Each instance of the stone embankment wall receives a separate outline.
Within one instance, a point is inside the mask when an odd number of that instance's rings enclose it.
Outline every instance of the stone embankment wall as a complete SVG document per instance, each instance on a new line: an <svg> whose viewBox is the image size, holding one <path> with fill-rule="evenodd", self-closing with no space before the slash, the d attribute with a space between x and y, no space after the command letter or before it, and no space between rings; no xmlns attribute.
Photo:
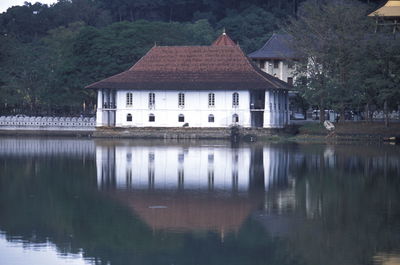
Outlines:
<svg viewBox="0 0 400 265"><path fill-rule="evenodd" d="M95 118L67 117L37 117L15 116L0 116L0 135L26 135L49 136L87 136L101 138L126 138L149 139L231 139L235 141L243 139L254 141L258 138L286 133L290 133L290 127L285 129L249 128L238 127L226 128L207 128L185 127L143 127L121 128L105 127L95 128L96 122Z"/></svg>
<svg viewBox="0 0 400 265"><path fill-rule="evenodd" d="M145 138L152 139L231 139L236 140L245 138L251 141L255 140L260 137L271 136L284 133L293 133L292 128L282 129L252 128L232 127L234 128L196 128L190 127L164 128L160 127L124 128L109 128L103 127L97 129L92 135L93 137L102 138Z"/></svg>
<svg viewBox="0 0 400 265"><path fill-rule="evenodd" d="M94 131L95 129L96 121L94 117L89 118L87 117L39 117L17 116L0 116L0 130L17 131L25 130L28 131Z"/></svg>

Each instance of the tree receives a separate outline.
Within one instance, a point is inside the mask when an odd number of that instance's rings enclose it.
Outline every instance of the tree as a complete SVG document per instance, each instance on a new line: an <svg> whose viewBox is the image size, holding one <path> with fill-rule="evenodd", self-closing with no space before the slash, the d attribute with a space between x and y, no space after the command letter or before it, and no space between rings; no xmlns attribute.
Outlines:
<svg viewBox="0 0 400 265"><path fill-rule="evenodd" d="M303 81L297 83L303 94L310 103L319 107L322 112L327 106L341 113L343 119L345 110L353 105L360 95L361 77L357 62L365 55L365 42L366 34L373 31L372 21L366 17L368 6L352 0L319 1L309 0L301 5L297 19L292 18L285 30L294 37L294 45L306 59L301 62L297 69L297 75L301 77L297 79ZM324 115L320 115L321 123L324 119Z"/></svg>
<svg viewBox="0 0 400 265"><path fill-rule="evenodd" d="M369 106L375 104L383 108L385 115L385 123L387 127L389 124L389 117L388 113L389 109L395 109L399 107L400 91L400 57L398 52L400 49L400 40L394 34L374 34L369 37L367 52L368 56L362 60L361 73L363 80L362 84L364 89L363 94L366 105L366 112L369 113Z"/></svg>
<svg viewBox="0 0 400 265"><path fill-rule="evenodd" d="M278 20L274 16L273 14L268 12L261 8L254 6L252 6L239 13L233 10L229 12L227 17L221 20L218 24L218 29L225 28L228 33L246 52L250 52L260 48L269 37L273 31L277 29Z"/></svg>

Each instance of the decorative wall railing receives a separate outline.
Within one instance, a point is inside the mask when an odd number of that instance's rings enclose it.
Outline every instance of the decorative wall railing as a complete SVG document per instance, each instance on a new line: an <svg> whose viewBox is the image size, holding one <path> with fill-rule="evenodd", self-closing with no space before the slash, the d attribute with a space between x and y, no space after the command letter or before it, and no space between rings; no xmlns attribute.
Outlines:
<svg viewBox="0 0 400 265"><path fill-rule="evenodd" d="M107 102L103 104L103 108L106 109L116 109L116 104L114 103L107 103Z"/></svg>
<svg viewBox="0 0 400 265"><path fill-rule="evenodd" d="M16 116L0 116L0 130L85 130L83 131L91 130L95 130L96 120L94 117L42 117Z"/></svg>
<svg viewBox="0 0 400 265"><path fill-rule="evenodd" d="M385 113L382 111L376 111L374 112L373 113L373 119L384 119L385 117ZM393 111L388 113L388 117L391 119L400 119L400 111Z"/></svg>

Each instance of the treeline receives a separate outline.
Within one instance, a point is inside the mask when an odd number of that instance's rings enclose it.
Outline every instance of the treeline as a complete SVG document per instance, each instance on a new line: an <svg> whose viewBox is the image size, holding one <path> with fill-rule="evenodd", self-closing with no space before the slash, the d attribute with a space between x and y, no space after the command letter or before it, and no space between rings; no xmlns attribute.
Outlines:
<svg viewBox="0 0 400 265"><path fill-rule="evenodd" d="M102 28L90 27L81 22L72 23L65 27L60 27L50 30L48 35L37 41L26 43L22 43L15 39L5 36L0 37L1 63L0 81L1 85L1 102L5 112L37 114L70 113L81 112L85 105L85 110L89 111L93 110L96 99L94 91L84 88L84 86L127 69L151 48L156 43L161 43L165 45L184 45L209 44L215 37L214 31L206 20L201 20L194 23L174 23L141 21L114 23Z"/></svg>
<svg viewBox="0 0 400 265"><path fill-rule="evenodd" d="M371 119L371 112L377 110L384 110L388 125L388 112L394 110L400 110L400 37L393 33L393 26L387 20L384 25L377 26L374 19L366 16L369 7L355 0L336 0L323 3L317 5L311 1L306 2L301 8L297 19L292 18L284 30L294 37L293 46L307 59L299 61L296 71L297 77L296 87L307 104L322 110L330 109L340 113L342 120L345 116L346 111L353 111L364 112L364 119ZM320 115L322 122L325 115Z"/></svg>
<svg viewBox="0 0 400 265"><path fill-rule="evenodd" d="M85 89L85 85L126 69L142 56L152 46L156 43L160 45L175 45L210 44L224 28L234 40L238 42L245 52L250 52L260 48L273 32L277 31L293 17L297 15L299 6L304 0L150 0L61 0L50 6L38 3L10 8L0 15L0 106L0 112L36 114L63 112L80 112L84 108L88 111L93 110L95 99L94 93ZM375 8L380 1L364 0L371 3L371 10ZM323 0L308 0L317 3Z"/></svg>

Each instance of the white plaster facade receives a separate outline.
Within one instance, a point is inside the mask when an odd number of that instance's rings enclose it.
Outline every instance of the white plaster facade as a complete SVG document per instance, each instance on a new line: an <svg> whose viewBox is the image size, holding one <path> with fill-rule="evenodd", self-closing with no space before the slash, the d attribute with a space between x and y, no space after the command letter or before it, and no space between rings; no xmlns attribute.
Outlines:
<svg viewBox="0 0 400 265"><path fill-rule="evenodd" d="M256 97L252 91L240 90L210 90L206 91L184 90L118 90L98 89L97 127L107 126L120 127L180 127L184 126L195 127L228 127L234 125L245 127L282 128L289 124L288 99L287 91L283 89L258 91ZM179 103L179 93L184 94L184 102ZM154 104L150 104L150 93L154 93ZM210 94L214 95L214 104L210 104ZM234 93L238 96L237 104L234 104ZM154 114L154 121L149 118Z"/></svg>
<svg viewBox="0 0 400 265"><path fill-rule="evenodd" d="M283 81L289 83L293 82L294 78L295 69L295 65L292 61L278 59L270 60L258 59L254 59L254 60L260 68L263 71L273 76L278 78Z"/></svg>

